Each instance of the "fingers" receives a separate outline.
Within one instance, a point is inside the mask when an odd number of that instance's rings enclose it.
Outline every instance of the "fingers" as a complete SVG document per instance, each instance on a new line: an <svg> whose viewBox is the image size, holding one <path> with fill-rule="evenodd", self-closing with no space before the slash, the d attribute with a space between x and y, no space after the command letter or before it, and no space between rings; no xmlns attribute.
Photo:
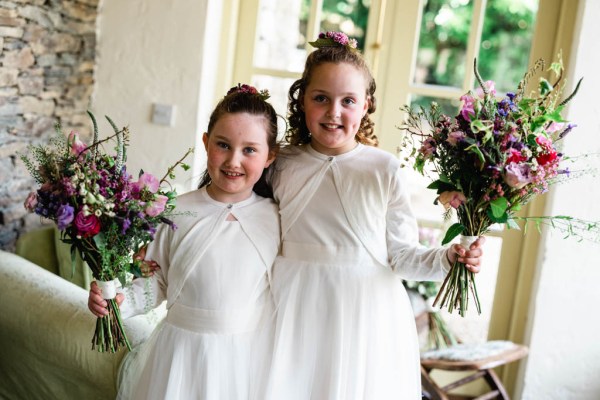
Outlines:
<svg viewBox="0 0 600 400"><path fill-rule="evenodd" d="M149 260L145 260L140 262L140 269L144 278L147 278L153 276L154 274L160 267L155 261Z"/></svg>
<svg viewBox="0 0 600 400"><path fill-rule="evenodd" d="M101 294L101 290L96 283L97 282L92 282L90 288L88 300L88 308L94 315L98 317L102 317L108 314L107 306L108 306L107 302L103 299Z"/></svg>
<svg viewBox="0 0 600 400"><path fill-rule="evenodd" d="M458 244L454 245L454 249L458 257L456 260L466 265L467 269L472 272L477 273L480 271L481 267L483 252L482 247L486 240L485 236L481 236L474 242L470 245L468 250L462 246Z"/></svg>
<svg viewBox="0 0 600 400"><path fill-rule="evenodd" d="M142 260L146 257L146 252L147 248L146 246L142 246L134 256L134 259L137 260L141 261Z"/></svg>
<svg viewBox="0 0 600 400"><path fill-rule="evenodd" d="M108 315L108 303L102 296L102 292L95 281L90 284L90 290L88 300L88 308L94 315L98 317L102 317ZM118 293L115 299L118 305L121 305L124 299L124 295L122 293Z"/></svg>

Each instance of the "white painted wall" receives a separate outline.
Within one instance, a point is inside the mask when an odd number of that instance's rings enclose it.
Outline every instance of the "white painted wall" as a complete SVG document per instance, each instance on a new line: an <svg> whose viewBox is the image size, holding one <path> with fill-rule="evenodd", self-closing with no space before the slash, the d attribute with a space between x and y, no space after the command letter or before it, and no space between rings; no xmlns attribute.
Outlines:
<svg viewBox="0 0 600 400"><path fill-rule="evenodd" d="M548 400L600 400L600 306L600 244L578 243L573 240L563 240L560 234L547 234L541 248L541 263L537 277L537 291L532 298L531 317L528 328L530 348L530 355L522 366L520 387L522 399L533 400L543 399ZM578 16L578 31L572 63L569 67L571 83L583 75L584 79L578 96L571 102L567 118L579 125L565 140L563 149L566 154L600 153L600 103L597 98L600 85L598 41L600 30L597 18L600 14L600 2L593 0L582 0ZM546 215L567 214L589 220L600 221L600 208L597 203L600 196L600 174L554 187L552 200ZM600 168L597 157L591 163Z"/></svg>
<svg viewBox="0 0 600 400"><path fill-rule="evenodd" d="M103 119L103 115L109 115L118 126L130 126L131 138L127 164L130 172L136 176L140 168L162 177L169 167L184 154L187 149L201 143L200 138L207 124L209 114L215 102L214 88L219 48L218 37L220 30L220 0L130 0L124 1L106 0L101 3L99 13L96 75L96 83L91 109L96 115L102 132L111 132L111 128ZM205 154L202 147L187 161L193 165L193 170L186 172L180 169L176 171L176 184L179 194L189 190L196 184L195 179L205 168ZM151 123L153 103L175 105L175 124L171 127Z"/></svg>

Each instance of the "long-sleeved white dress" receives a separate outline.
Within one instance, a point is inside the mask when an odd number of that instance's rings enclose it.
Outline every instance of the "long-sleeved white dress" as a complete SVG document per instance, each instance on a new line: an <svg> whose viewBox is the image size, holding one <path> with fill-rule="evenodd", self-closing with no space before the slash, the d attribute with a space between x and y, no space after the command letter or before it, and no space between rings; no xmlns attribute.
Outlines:
<svg viewBox="0 0 600 400"><path fill-rule="evenodd" d="M128 355L121 369L122 377L119 392L120 399L158 399L229 400L264 399L263 391L271 353L273 316L274 310L270 286L270 270L279 248L279 221L276 204L253 193L249 199L233 204L224 204L211 199L204 188L179 196L176 210L195 214L175 216L176 231L166 226L158 230L155 241L148 247L147 259L155 260L162 267L152 278L135 280L133 286L126 290L126 299L121 308L125 317L141 312L149 305L155 305L167 298L167 315L146 343ZM235 217L235 221L227 220L229 213Z"/></svg>
<svg viewBox="0 0 600 400"><path fill-rule="evenodd" d="M418 342L412 309L401 279L441 280L450 268L444 248L428 249L419 245L417 227L399 171L399 163L393 156L381 150L359 144L350 152L333 157L320 154L309 145L285 150L278 157L274 182L275 198L279 203L282 229L282 250L274 265L272 287L277 307L276 337L267 400L409 400L421 398Z"/></svg>

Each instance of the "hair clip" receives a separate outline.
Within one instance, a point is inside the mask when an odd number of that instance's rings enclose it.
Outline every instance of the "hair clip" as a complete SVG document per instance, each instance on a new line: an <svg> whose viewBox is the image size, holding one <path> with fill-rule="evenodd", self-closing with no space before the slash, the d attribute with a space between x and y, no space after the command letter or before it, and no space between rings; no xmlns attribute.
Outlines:
<svg viewBox="0 0 600 400"><path fill-rule="evenodd" d="M253 95L257 95L261 100L266 101L270 96L269 92L265 89L260 91L253 86L245 84L238 83L238 85L231 88L227 92L226 96L234 93L244 93Z"/></svg>
<svg viewBox="0 0 600 400"><path fill-rule="evenodd" d="M312 46L316 48L337 47L341 46L349 48L351 50L357 50L357 43L356 39L350 38L345 34L341 32L327 31L329 32L321 32L319 35L317 40L309 43Z"/></svg>

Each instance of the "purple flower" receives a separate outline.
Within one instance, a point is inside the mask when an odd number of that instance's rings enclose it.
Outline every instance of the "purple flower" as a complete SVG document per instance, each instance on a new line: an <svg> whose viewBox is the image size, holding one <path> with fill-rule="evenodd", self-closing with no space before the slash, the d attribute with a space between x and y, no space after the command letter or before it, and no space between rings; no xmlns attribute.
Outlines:
<svg viewBox="0 0 600 400"><path fill-rule="evenodd" d="M74 217L74 208L67 204L62 204L58 209L57 216L57 220L58 230L62 230L66 229L69 224L73 221Z"/></svg>
<svg viewBox="0 0 600 400"><path fill-rule="evenodd" d="M465 137L466 136L464 132L460 131L452 131L448 136L446 140L447 142L453 146L456 146L458 142L462 141Z"/></svg>
<svg viewBox="0 0 600 400"><path fill-rule="evenodd" d="M435 141L431 136L423 141L422 147L418 151L423 155L425 159L431 158L435 152L436 150L436 143Z"/></svg>
<svg viewBox="0 0 600 400"><path fill-rule="evenodd" d="M124 235L131 225L131 221L127 218L123 220L121 233Z"/></svg>
<svg viewBox="0 0 600 400"><path fill-rule="evenodd" d="M577 126L576 124L571 124L569 123L565 129L560 133L558 138L561 139L565 137L574 127L578 127Z"/></svg>
<svg viewBox="0 0 600 400"><path fill-rule="evenodd" d="M532 182L533 178L531 175L531 170L530 166L524 163L513 163L508 164L505 168L504 180L509 186L513 188L520 189Z"/></svg>
<svg viewBox="0 0 600 400"><path fill-rule="evenodd" d="M475 116L474 103L474 99L472 96L468 95L464 95L460 97L460 100L464 102L462 108L460 112L462 116L466 121L470 121L471 120L471 116Z"/></svg>

